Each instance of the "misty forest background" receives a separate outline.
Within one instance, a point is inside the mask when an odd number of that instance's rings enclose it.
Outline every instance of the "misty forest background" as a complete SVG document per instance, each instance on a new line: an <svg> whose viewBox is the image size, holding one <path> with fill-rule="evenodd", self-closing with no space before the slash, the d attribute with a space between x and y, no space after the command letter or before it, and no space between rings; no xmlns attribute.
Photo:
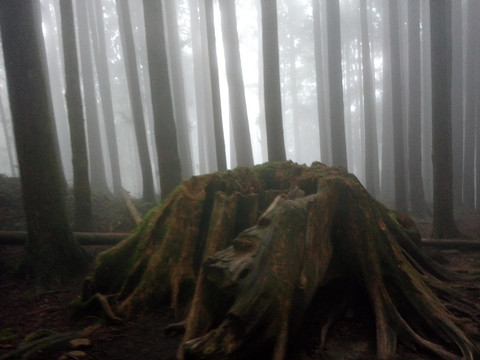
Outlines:
<svg viewBox="0 0 480 360"><path fill-rule="evenodd" d="M381 0L284 0L270 1L248 0L236 1L189 0L163 1L159 9L152 1L124 0L75 0L70 20L58 0L40 0L39 5L46 58L44 71L48 74L50 96L64 173L69 184L73 183L72 148L66 101L65 58L65 43L75 44L81 86L90 183L94 190L117 192L122 188L145 200L145 178L149 176L158 199L162 179L157 156L163 146L154 133L163 131L161 123L155 124L154 108L160 103L160 115L173 118L182 179L195 175L286 158L301 163L321 162L344 166L358 177L372 195L400 210L425 215L433 199L432 136L432 91L430 5L428 0L389 1ZM480 73L480 2L476 0L451 1L451 123L454 206L480 207ZM0 172L9 176L18 175L3 53L0 62ZM152 80L152 41L161 45L165 43L167 71ZM153 91L169 92L172 112L165 110ZM62 22L74 20L75 38L73 42L62 33ZM161 63L161 52L154 52ZM277 99L276 85L281 86ZM276 135L267 140L267 133Z"/></svg>

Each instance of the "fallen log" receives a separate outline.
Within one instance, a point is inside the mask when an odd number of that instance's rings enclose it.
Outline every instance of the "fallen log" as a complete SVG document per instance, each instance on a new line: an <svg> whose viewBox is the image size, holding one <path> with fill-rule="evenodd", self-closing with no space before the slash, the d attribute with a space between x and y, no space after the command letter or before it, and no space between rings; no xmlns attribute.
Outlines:
<svg viewBox="0 0 480 360"><path fill-rule="evenodd" d="M474 250L480 250L480 240L462 239L422 239L422 244L425 246L430 246L442 249L450 249L467 250L465 249Z"/></svg>
<svg viewBox="0 0 480 360"><path fill-rule="evenodd" d="M113 245L130 236L130 233L106 233L84 232L74 232L74 238L82 245ZM0 245L24 245L28 233L25 231L0 231Z"/></svg>

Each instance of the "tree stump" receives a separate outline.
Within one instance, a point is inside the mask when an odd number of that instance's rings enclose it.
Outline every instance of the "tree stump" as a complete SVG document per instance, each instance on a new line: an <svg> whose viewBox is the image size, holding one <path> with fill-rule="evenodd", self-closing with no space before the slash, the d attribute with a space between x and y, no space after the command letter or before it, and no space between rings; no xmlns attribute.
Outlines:
<svg viewBox="0 0 480 360"><path fill-rule="evenodd" d="M180 314L186 314L185 333L178 352L179 359L241 359L260 354L265 358L276 359L294 358L293 336L311 314L321 309L326 319L320 330L320 347L324 345L330 327L349 304L356 302L358 290L368 299L376 329L377 357L390 360L396 352L397 339L418 345L442 359L478 359L478 350L472 339L472 325L479 317L479 307L463 299L452 283L461 277L442 268L423 252L415 223L407 216L388 209L369 195L357 178L344 170L315 163L310 167L289 162L278 162L195 177L182 183L163 203L146 215L134 234L97 257L95 268L84 284L83 301L93 298L110 299L108 305L116 315L125 317L140 309L153 309L166 301Z"/></svg>

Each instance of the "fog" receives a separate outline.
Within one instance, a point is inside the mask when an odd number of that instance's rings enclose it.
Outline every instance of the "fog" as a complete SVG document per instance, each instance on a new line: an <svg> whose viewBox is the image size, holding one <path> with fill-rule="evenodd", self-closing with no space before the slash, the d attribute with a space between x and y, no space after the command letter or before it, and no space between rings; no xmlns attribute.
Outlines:
<svg viewBox="0 0 480 360"><path fill-rule="evenodd" d="M405 177L413 169L409 159L418 158L427 203L432 201L431 127L431 95L429 9L428 0L419 0L418 50L410 46L409 33L413 21L408 6L412 6L410 1L399 1L397 14L389 14L386 0L366 0L368 29L361 29L360 0L340 0L341 62L345 134L348 168L366 185L368 175L374 172L375 189L368 189L384 201L394 201L394 137L403 132L404 166ZM150 86L145 28L142 1L128 0L135 48L135 54L125 52L122 45L115 0L82 0L86 5L86 18L80 17L81 1L74 1L77 31L77 43L79 47L85 114L89 111L98 116L102 158L109 187L113 191L112 149L107 140L112 138L112 131L108 131L108 104L111 99L121 178L121 186L134 195L142 196L142 178L127 80L125 58L136 58L144 120L156 192L160 183L156 154ZM331 136L328 50L326 0L319 1L318 13L313 12L316 0L277 0L282 112L286 158L301 163L320 161L332 165L332 150L336 145ZM177 134L184 125L186 136L178 135L180 156L191 165L191 172L182 167L184 178L217 170L217 157L213 132L213 111L204 4L198 0L177 0L164 4L166 41L168 50L169 72ZM452 1L452 124L455 196L457 200L475 205L479 190L479 55L480 43L478 33L479 7L476 0ZM259 0L236 1L237 29L250 137L254 163L268 162L263 90L262 21ZM59 0L40 0L44 37L51 91L51 97L66 178L72 183L71 148L64 95L65 87ZM213 1L222 118L227 168L237 167L237 161L229 93L219 1ZM18 176L3 59L0 55L0 173L12 176ZM372 99L371 127L367 131L366 108L367 95L362 48L362 30L368 37ZM409 110L414 97L419 98L420 144L419 148L411 147L412 114ZM394 128L392 106L398 96L392 98L393 85L399 85L401 97L401 127ZM390 33L392 15L398 18L398 46L393 53ZM369 148L373 143L375 151L375 170L367 170ZM409 86L409 72L414 71L421 77L416 90ZM93 93L86 86L86 76L93 78ZM409 62L411 52L418 52L416 64ZM405 180L406 192L412 191L412 184ZM93 2L103 5L102 15ZM104 50L99 33L106 37ZM102 53L108 61L102 69ZM390 56L394 53L398 54L397 63ZM92 159L91 141L89 137L89 152ZM87 102L87 95L92 96L93 102ZM470 193L471 181L475 193Z"/></svg>

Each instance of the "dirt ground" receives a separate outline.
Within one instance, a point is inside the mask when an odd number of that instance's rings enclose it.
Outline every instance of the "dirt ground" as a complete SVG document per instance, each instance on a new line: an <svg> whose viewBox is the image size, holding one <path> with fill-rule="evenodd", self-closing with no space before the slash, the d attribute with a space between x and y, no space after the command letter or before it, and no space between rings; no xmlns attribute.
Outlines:
<svg viewBox="0 0 480 360"><path fill-rule="evenodd" d="M159 307L155 313L140 314L119 324L106 323L102 319L91 315L85 316L74 316L69 303L80 296L83 277L74 278L68 285L46 291L41 291L33 289L13 276L13 271L21 255L21 246L0 245L0 359L4 359L22 344L26 337L39 336L60 337L64 334L87 329L85 337L89 342L74 349L67 340L58 342L57 346L37 352L33 350L27 359L112 359L117 360L130 359L151 359L171 360L176 359L176 350L181 339L180 335L166 336L163 328L172 323L183 319L176 318L168 307ZM305 360L312 358L337 360L374 359L375 343L374 329L369 321L369 314L350 312L334 326L325 351L312 357L303 356ZM103 195L96 195L94 199L94 214L97 231L108 231L127 232L133 229L134 225L122 200ZM0 176L0 230L20 230L25 228L22 212L18 185L16 181ZM480 249L472 250L441 250L429 248L428 252L450 269L475 275L476 280L480 279ZM472 211L457 211L456 215L459 228L471 238L480 238L480 216ZM417 349L400 344L399 349L398 360L432 360L436 358ZM480 288L477 280L461 284L466 297L480 306ZM418 221L419 228L424 236L428 236L430 229L430 219ZM85 249L93 256L107 248L104 246L89 246ZM67 336L77 338L83 336Z"/></svg>

